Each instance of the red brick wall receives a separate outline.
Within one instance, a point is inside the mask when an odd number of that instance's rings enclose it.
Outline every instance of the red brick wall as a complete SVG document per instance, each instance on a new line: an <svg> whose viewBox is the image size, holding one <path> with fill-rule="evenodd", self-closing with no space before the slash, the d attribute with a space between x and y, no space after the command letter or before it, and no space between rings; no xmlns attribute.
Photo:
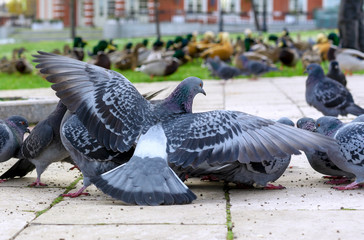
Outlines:
<svg viewBox="0 0 364 240"><path fill-rule="evenodd" d="M307 0L307 10L309 14L308 13L307 19L313 19L313 10L315 10L317 8L322 8L323 2L322 0Z"/></svg>
<svg viewBox="0 0 364 240"><path fill-rule="evenodd" d="M280 1L275 0L273 3L273 19L276 20L284 20L285 18L285 12L286 14L289 10L289 0L278 0ZM281 14L279 16L274 14L276 12L280 12Z"/></svg>

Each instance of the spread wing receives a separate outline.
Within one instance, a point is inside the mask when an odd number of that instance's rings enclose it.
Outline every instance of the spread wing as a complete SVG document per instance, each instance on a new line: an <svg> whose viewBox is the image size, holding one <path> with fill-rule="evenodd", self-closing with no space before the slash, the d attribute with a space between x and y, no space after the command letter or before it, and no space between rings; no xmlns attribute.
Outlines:
<svg viewBox="0 0 364 240"><path fill-rule="evenodd" d="M167 147L169 162L185 167L192 165L196 166L205 161L209 163L217 162L221 163L237 161L244 163L267 161L274 160L274 157L287 157L292 154L300 154L299 150L311 152L315 149L323 151L332 150L336 144L335 140L324 136L281 124L274 121L254 116L240 112L217 110L203 113L187 114L175 119L163 123L163 127L168 140Z"/></svg>
<svg viewBox="0 0 364 240"><path fill-rule="evenodd" d="M107 148L116 151L126 152L132 146L142 130L143 124L148 122L148 115L151 111L151 104L145 99L141 95L129 80L119 73L90 64L63 56L42 52L37 52L40 54L33 57L37 58L33 61L40 63L35 67L39 68L41 73L47 75L46 79L53 84L52 87L58 96L71 112L76 113L80 120L94 137Z"/></svg>

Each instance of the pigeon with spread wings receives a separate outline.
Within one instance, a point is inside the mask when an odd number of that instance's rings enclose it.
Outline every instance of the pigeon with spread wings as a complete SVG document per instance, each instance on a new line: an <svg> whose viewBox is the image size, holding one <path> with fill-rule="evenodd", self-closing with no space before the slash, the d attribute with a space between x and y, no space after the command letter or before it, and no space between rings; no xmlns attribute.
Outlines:
<svg viewBox="0 0 364 240"><path fill-rule="evenodd" d="M192 113L192 105L194 97L199 93L204 93L202 80L195 77L190 77L182 81L168 97L156 102L151 102L143 98L129 80L119 73L62 56L39 52L34 61L39 63L37 66L48 81L54 83L52 87L58 96L71 112L75 113L90 133L106 148L121 152L128 151L137 141L139 136L143 135L153 126L160 124L167 141L166 146L167 157L169 162L183 167L196 166L206 161L210 163L217 162L221 163L237 161L244 163L255 162L260 162L264 159L271 160L275 157L286 157L292 154L300 154L300 150L306 151L321 150L335 157L339 156L336 142L330 138L306 131L281 124L274 121L236 111L217 110L208 112Z"/></svg>

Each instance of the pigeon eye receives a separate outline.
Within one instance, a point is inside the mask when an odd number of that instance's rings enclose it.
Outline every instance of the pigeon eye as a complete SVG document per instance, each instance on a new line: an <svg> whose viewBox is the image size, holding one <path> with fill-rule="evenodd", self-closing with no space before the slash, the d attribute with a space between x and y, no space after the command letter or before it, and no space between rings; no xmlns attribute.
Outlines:
<svg viewBox="0 0 364 240"><path fill-rule="evenodd" d="M200 83L199 86L202 87L202 83Z"/></svg>
<svg viewBox="0 0 364 240"><path fill-rule="evenodd" d="M317 124L318 127L320 127L320 124Z"/></svg>

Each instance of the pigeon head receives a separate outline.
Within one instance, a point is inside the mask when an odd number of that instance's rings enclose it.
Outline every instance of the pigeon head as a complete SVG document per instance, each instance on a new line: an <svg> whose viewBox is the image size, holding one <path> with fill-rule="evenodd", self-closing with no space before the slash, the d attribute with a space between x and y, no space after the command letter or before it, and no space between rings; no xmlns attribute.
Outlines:
<svg viewBox="0 0 364 240"><path fill-rule="evenodd" d="M324 76L324 72L322 68L319 64L315 63L312 63L308 65L305 71L306 74L307 72L309 76L322 77Z"/></svg>
<svg viewBox="0 0 364 240"><path fill-rule="evenodd" d="M306 130L313 132L316 131L315 126L315 120L311 118L307 117L305 117L300 119L299 119L296 124L298 128Z"/></svg>
<svg viewBox="0 0 364 240"><path fill-rule="evenodd" d="M336 61L331 61L329 67L329 71L338 71L339 69L339 63L335 60Z"/></svg>
<svg viewBox="0 0 364 240"><path fill-rule="evenodd" d="M293 121L286 117L282 117L278 119L277 122L290 126L294 126L295 125Z"/></svg>
<svg viewBox="0 0 364 240"><path fill-rule="evenodd" d="M316 126L315 126L318 133L328 136L333 136L339 128L343 126L343 124L338 118L330 116L323 116L325 117L320 117L316 122Z"/></svg>
<svg viewBox="0 0 364 240"><path fill-rule="evenodd" d="M166 104L170 105L170 108L179 108L177 109L170 109L179 111L181 110L188 113L192 112L192 105L194 97L199 93L206 95L206 94L203 88L203 81L200 79L196 77L188 77L182 81L170 95L166 100Z"/></svg>
<svg viewBox="0 0 364 240"><path fill-rule="evenodd" d="M20 116L12 116L6 119L6 121L12 126L22 135L26 132L28 132L29 134L30 130L28 129L29 125L28 122L24 117Z"/></svg>
<svg viewBox="0 0 364 240"><path fill-rule="evenodd" d="M354 122L364 122L364 114L362 114L360 115L353 120L351 121Z"/></svg>

